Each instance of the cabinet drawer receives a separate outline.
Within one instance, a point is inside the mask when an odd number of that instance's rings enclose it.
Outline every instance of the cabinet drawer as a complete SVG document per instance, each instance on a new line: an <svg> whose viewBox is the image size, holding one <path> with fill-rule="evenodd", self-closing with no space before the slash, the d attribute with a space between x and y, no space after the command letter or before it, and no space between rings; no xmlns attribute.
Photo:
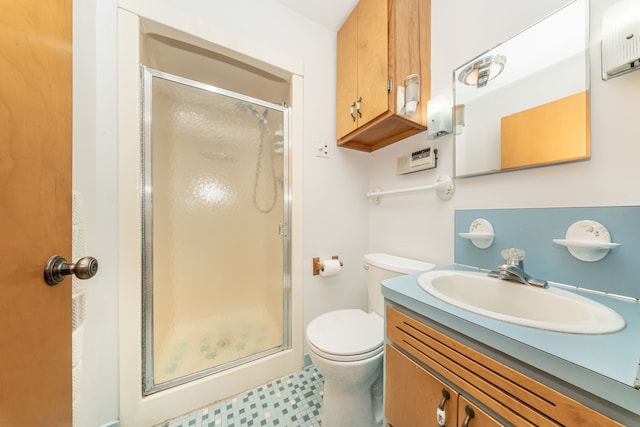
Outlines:
<svg viewBox="0 0 640 427"><path fill-rule="evenodd" d="M446 378L463 392L475 399L514 425L558 426L559 425L589 427L618 426L622 425L543 384L443 334L391 307L387 307L386 316L386 333L389 340L437 373Z"/></svg>

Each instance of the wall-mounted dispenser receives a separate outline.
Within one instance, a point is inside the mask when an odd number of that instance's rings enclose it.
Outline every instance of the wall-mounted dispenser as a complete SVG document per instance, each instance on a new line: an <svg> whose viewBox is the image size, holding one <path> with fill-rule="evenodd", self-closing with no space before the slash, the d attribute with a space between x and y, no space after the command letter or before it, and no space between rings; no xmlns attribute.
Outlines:
<svg viewBox="0 0 640 427"><path fill-rule="evenodd" d="M602 79L605 80L622 75L640 68L640 0L621 0L608 8L603 12L602 19Z"/></svg>
<svg viewBox="0 0 640 427"><path fill-rule="evenodd" d="M417 106L420 100L420 74L411 74L405 78L405 115L410 116L414 114L417 110Z"/></svg>
<svg viewBox="0 0 640 427"><path fill-rule="evenodd" d="M447 134L450 134L452 130L452 108L451 103L445 95L439 95L433 97L428 101L427 106L428 123L427 136L430 139L434 139Z"/></svg>

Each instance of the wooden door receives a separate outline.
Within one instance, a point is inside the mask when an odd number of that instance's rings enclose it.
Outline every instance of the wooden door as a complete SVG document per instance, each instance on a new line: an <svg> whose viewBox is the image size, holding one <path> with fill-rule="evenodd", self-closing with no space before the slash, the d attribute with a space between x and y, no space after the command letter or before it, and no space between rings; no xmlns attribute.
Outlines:
<svg viewBox="0 0 640 427"><path fill-rule="evenodd" d="M71 255L72 43L72 13L71 0L42 1L36 0L0 0L0 78L0 253L2 257L0 273L0 427L70 426L72 422L71 380L71 279L67 279L57 286L48 286L43 279L43 269L48 257L58 254L69 260Z"/></svg>
<svg viewBox="0 0 640 427"><path fill-rule="evenodd" d="M388 0L360 0L358 7L358 98L362 98L360 110L362 114L358 121L358 128L389 110L387 84L389 76L388 15Z"/></svg>
<svg viewBox="0 0 640 427"><path fill-rule="evenodd" d="M357 60L358 55L357 51L358 47L357 40L357 6L347 19L337 34L337 59L336 126L336 134L338 140L357 128L357 114L353 105L356 102L358 94L357 89Z"/></svg>
<svg viewBox="0 0 640 427"><path fill-rule="evenodd" d="M443 398L443 389L449 396L444 405L445 421L447 426L458 426L457 409L458 393L444 384L434 376L407 357L394 347L387 344L385 358L386 369L385 374L385 415L392 427L420 427L432 425L436 425L438 408Z"/></svg>

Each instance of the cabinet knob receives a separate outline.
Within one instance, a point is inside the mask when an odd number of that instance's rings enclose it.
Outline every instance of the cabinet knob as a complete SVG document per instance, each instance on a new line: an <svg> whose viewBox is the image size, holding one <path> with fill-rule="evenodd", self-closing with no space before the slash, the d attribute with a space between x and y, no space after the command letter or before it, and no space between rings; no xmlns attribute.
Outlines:
<svg viewBox="0 0 640 427"><path fill-rule="evenodd" d="M355 106L356 106L356 110L359 118L362 118L362 113L360 109L360 105L362 101L362 97L359 97L358 101L356 101Z"/></svg>
<svg viewBox="0 0 640 427"><path fill-rule="evenodd" d="M470 422L473 417L474 419L475 414L473 410L469 405L465 406L465 410L466 416L461 426L462 427L468 427Z"/></svg>
<svg viewBox="0 0 640 427"><path fill-rule="evenodd" d="M354 109L356 105L356 104L355 100L354 102L350 107L350 114L354 123L356 120L356 118L354 114Z"/></svg>

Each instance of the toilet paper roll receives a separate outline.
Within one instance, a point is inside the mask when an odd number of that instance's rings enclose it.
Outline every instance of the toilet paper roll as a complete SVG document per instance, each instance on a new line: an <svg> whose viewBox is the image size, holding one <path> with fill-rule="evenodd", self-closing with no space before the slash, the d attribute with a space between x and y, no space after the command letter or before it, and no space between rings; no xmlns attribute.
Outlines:
<svg viewBox="0 0 640 427"><path fill-rule="evenodd" d="M325 277L336 275L340 272L341 268L340 261L335 259L322 260L324 268L320 270L320 276Z"/></svg>

